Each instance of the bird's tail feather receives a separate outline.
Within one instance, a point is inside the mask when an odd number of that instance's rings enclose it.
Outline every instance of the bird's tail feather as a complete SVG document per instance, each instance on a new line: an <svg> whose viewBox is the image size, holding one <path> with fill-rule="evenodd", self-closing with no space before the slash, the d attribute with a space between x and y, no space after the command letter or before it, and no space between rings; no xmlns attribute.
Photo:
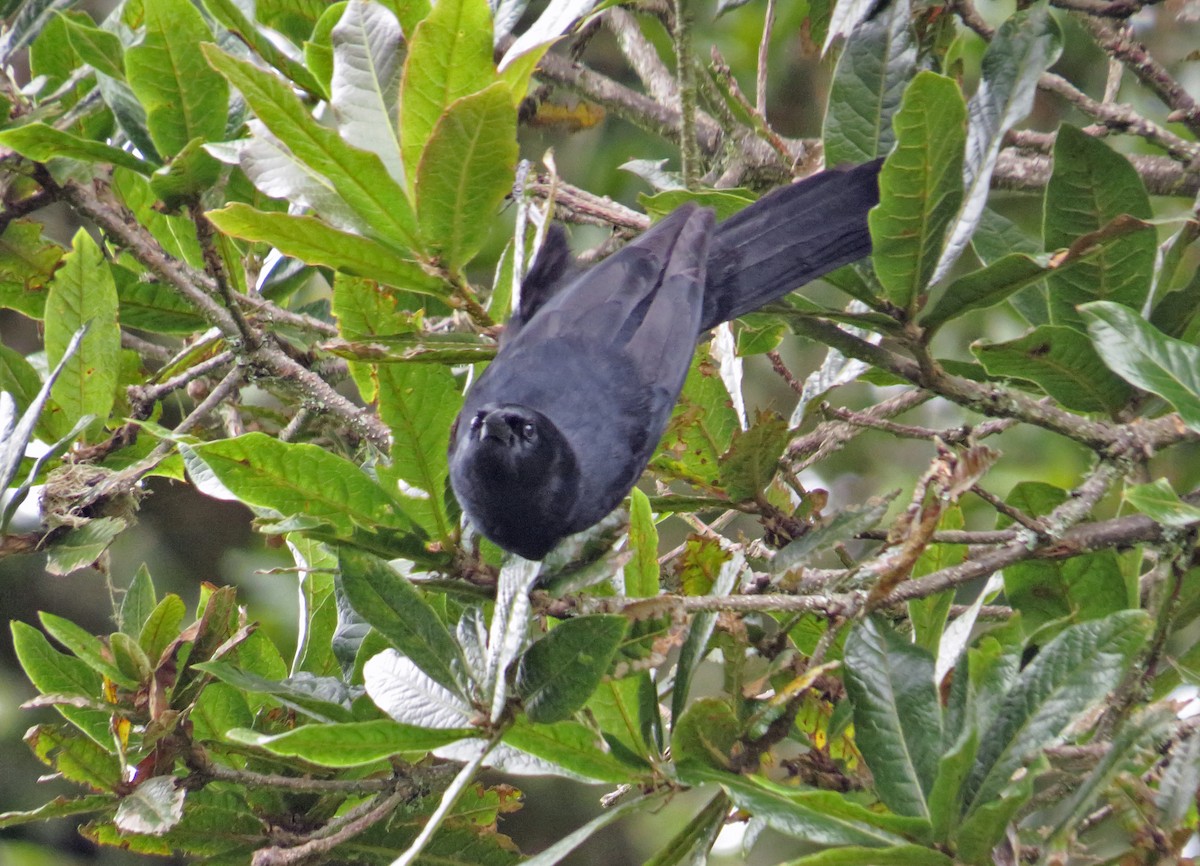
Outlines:
<svg viewBox="0 0 1200 866"><path fill-rule="evenodd" d="M866 213L879 202L878 177L881 159L845 170L827 170L798 183L778 189L718 225L709 250L701 332L760 307L841 266L866 256L872 251Z"/></svg>

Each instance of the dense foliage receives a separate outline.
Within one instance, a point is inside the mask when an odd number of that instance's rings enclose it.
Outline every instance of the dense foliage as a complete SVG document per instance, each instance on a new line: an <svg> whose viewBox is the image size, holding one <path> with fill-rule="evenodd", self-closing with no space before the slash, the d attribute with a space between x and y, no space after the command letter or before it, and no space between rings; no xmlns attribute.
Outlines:
<svg viewBox="0 0 1200 866"><path fill-rule="evenodd" d="M232 587L205 586L194 609L143 570L112 574L114 631L100 637L52 611L12 625L13 649L49 714L25 736L31 750L78 793L0 817L0 829L72 815L95 843L224 863L557 863L603 826L699 789L701 807L661 838L652 864L701 863L727 822L792 864L1175 863L1197 826L1200 734L1170 696L1200 681L1200 472L1200 279L1197 272L1200 105L1127 27L1130 14L1169 29L1174 11L1127 0L972 6L820 0L768 12L756 71L751 51L731 66L702 40L762 14L735 1L710 9L555 0L527 15L523 0L259 1L127 0L100 22L62 0L27 0L9 11L0 66L27 59L30 77L5 83L0 140L0 306L39 325L36 351L0 346L0 553L61 576L105 560L107 547L136 523L144 481L159 475L250 507L257 530L287 546L302 600L297 646L276 646ZM600 255L651 218L579 187L517 145L526 124L590 127L604 110L673 145L681 170L644 158L628 167L655 190L640 201L652 218L694 199L728 214L797 173L885 156L871 259L718 332L698 352L667 436L629 507L537 564L508 557L464 527L447 485L446 440L465 386L494 353L498 331L550 217L611 229ZM505 834L504 814L552 807L478 774L485 768L606 785L600 817L529 858ZM827 52L831 78L822 140L785 138L767 121L766 87L779 51ZM772 369L793 402L789 417L754 408L742 385L743 363ZM639 85L610 78L586 65L599 28L610 33ZM43 210L63 205L79 228L66 248L45 235ZM839 453L863 438L856 487L836 487ZM793 374L797 342L821 348L810 376ZM1039 100L1042 119L1065 114L1051 134L1021 127ZM1036 232L1021 208L1041 208Z"/></svg>

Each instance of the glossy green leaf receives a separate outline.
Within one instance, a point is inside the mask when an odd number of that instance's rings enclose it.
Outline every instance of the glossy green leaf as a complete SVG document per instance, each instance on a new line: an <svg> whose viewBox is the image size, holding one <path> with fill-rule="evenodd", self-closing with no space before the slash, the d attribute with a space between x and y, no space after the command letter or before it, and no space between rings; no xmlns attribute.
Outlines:
<svg viewBox="0 0 1200 866"><path fill-rule="evenodd" d="M69 817L109 810L115 807L117 801L115 795L93 794L75 798L58 796L35 809L27 811L11 811L0 813L0 829L8 828L51 819Z"/></svg>
<svg viewBox="0 0 1200 866"><path fill-rule="evenodd" d="M1046 2L1036 2L1010 16L996 31L982 59L981 82L967 106L969 118L964 176L965 193L960 210L952 225L931 282L936 283L947 275L968 244L986 205L992 174L1006 132L1027 115L1032 108L1038 82L1042 73L1056 61L1062 50L1063 36Z"/></svg>
<svg viewBox="0 0 1200 866"><path fill-rule="evenodd" d="M493 61L491 17L486 0L450 0L434 4L432 12L409 33L409 49L404 68L400 94L400 137L406 176L415 179L427 145L452 103L464 97L481 92L497 81ZM509 113L513 110L511 99L505 96Z"/></svg>
<svg viewBox="0 0 1200 866"><path fill-rule="evenodd" d="M681 395L651 465L658 471L703 486L714 485L719 475L719 458L728 449L739 423L730 403L730 398L706 347L702 347L695 354Z"/></svg>
<svg viewBox="0 0 1200 866"><path fill-rule="evenodd" d="M519 718L505 733L503 742L516 749L559 766L571 773L590 779L615 784L627 784L637 779L639 774L613 756L604 741L592 728L575 721L561 721L554 723L535 723Z"/></svg>
<svg viewBox="0 0 1200 866"><path fill-rule="evenodd" d="M44 611L39 613L39 618L47 633L89 666L93 670L107 677L123 687L134 688L138 685L138 681L123 674L114 663L111 652L100 639L76 624L62 617Z"/></svg>
<svg viewBox="0 0 1200 866"><path fill-rule="evenodd" d="M644 866L684 866L707 861L707 855L724 825L730 809L729 799L722 792L714 797L653 856L645 862Z"/></svg>
<svg viewBox="0 0 1200 866"><path fill-rule="evenodd" d="M1122 380L1111 372L1086 335L1065 326L1045 325L1032 330L1020 338L1002 343L974 343L971 348L972 352L992 376L1027 380L1034 383L1066 408L1078 411L1116 413L1127 405L1134 391Z"/></svg>
<svg viewBox="0 0 1200 866"><path fill-rule="evenodd" d="M861 866L868 863L872 866L954 866L954 861L942 852L927 847L912 845L898 845L886 848L865 848L857 846L848 846L830 849L788 861L787 866Z"/></svg>
<svg viewBox="0 0 1200 866"><path fill-rule="evenodd" d="M437 537L447 537L454 528L447 514L444 497L449 471L447 455L450 428L461 406L462 395L449 368L432 364L387 364L377 368L379 415L392 432L391 465L379 467L380 477L396 485L406 513Z"/></svg>
<svg viewBox="0 0 1200 866"><path fill-rule="evenodd" d="M41 694L77 696L98 701L102 698L102 676L87 666L83 661L55 650L41 632L26 623L14 621L11 625L14 652L26 675ZM92 709L59 704L55 708L69 721L103 747L111 749L110 716L106 713Z"/></svg>
<svg viewBox="0 0 1200 866"><path fill-rule="evenodd" d="M344 547L339 552L339 564L342 586L355 611L389 640L399 651L436 682L453 692L459 692L461 678L467 668L458 645L432 606L414 586L385 562L372 555Z"/></svg>
<svg viewBox="0 0 1200 866"><path fill-rule="evenodd" d="M121 764L112 750L66 726L42 724L31 728L25 735L24 739L37 758L53 768L66 779L87 786L96 791L113 791L122 783Z"/></svg>
<svg viewBox="0 0 1200 866"><path fill-rule="evenodd" d="M1200 522L1200 507L1181 500L1166 478L1158 478L1154 482L1128 487L1124 493L1125 501L1161 525L1181 528Z"/></svg>
<svg viewBox="0 0 1200 866"><path fill-rule="evenodd" d="M516 113L505 85L495 84L481 92L463 97L450 104L431 132L415 172L418 222L427 250L438 257L453 271L458 271L478 252L494 223L501 202L510 191L518 153L516 138Z"/></svg>
<svg viewBox="0 0 1200 866"><path fill-rule="evenodd" d="M1065 123L1059 130L1054 151L1054 171L1047 186L1043 231L1046 248L1067 247L1082 236L1098 230L1125 213L1143 221L1152 217L1148 196L1138 173L1124 156L1117 154L1104 143ZM1079 327L1082 323L1076 306L1089 301L1111 301L1139 310L1150 289L1156 252L1156 240L1151 232L1139 232L1113 243L1092 260L1062 273L1053 273L1048 277L1051 322Z"/></svg>
<svg viewBox="0 0 1200 866"><path fill-rule="evenodd" d="M720 784L737 807L763 820L776 831L815 845L883 848L905 844L908 840L902 834L918 833L927 825L923 821L873 811L833 792L787 787L756 777L750 777L692 766L683 776L690 783L706 782Z"/></svg>
<svg viewBox="0 0 1200 866"><path fill-rule="evenodd" d="M693 202L702 207L712 208L718 221L726 219L735 214L756 200L755 196L751 191L736 189L702 190L670 189L651 195L639 194L638 201L649 217L656 221L667 215L686 202Z"/></svg>
<svg viewBox="0 0 1200 866"><path fill-rule="evenodd" d="M771 413L761 413L749 430L736 430L728 451L720 457L720 482L732 501L750 500L761 494L774 478L778 470L778 464L791 437L787 422L781 416Z"/></svg>
<svg viewBox="0 0 1200 866"><path fill-rule="evenodd" d="M224 27L248 45L256 54L298 86L315 95L323 97L327 95L312 73L302 64L291 58L288 54L273 43L251 19L247 17L240 6L233 0L202 0L205 9Z"/></svg>
<svg viewBox="0 0 1200 866"><path fill-rule="evenodd" d="M122 597L118 620L120 630L136 638L145 623L157 605L156 593L149 570L144 562L138 569Z"/></svg>
<svg viewBox="0 0 1200 866"><path fill-rule="evenodd" d="M649 499L640 489L634 488L630 493L630 525L628 546L633 555L623 568L625 596L632 598L654 597L658 594L660 587L660 569L658 561L658 533L654 522Z"/></svg>
<svg viewBox="0 0 1200 866"><path fill-rule="evenodd" d="M120 532L128 526L127 522L120 518L108 517L90 520L86 524L72 528L49 548L45 569L52 574L65 575L90 566L96 562Z"/></svg>
<svg viewBox="0 0 1200 866"><path fill-rule="evenodd" d="M222 232L245 240L268 243L284 254L312 264L326 266L356 276L368 278L403 290L445 297L448 287L444 281L427 273L418 263L369 238L338 230L313 217L261 211L240 203L232 203L222 209L207 212L207 216Z"/></svg>
<svg viewBox="0 0 1200 866"><path fill-rule="evenodd" d="M100 73L122 81L125 77L124 58L124 48L117 34L88 25L69 15L62 15L61 20L64 25L68 42L81 59Z"/></svg>
<svg viewBox="0 0 1200 866"><path fill-rule="evenodd" d="M338 118L340 132L346 140L377 155L394 180L403 185L407 182L402 160L399 115L400 86L403 56L401 51L402 35L400 25L395 16L382 4L351 0L331 34L333 57L330 101Z"/></svg>
<svg viewBox="0 0 1200 866"><path fill-rule="evenodd" d="M374 763L404 752L426 752L478 733L473 729L432 729L405 725L389 719L326 725L309 724L281 734L269 735L243 728L230 730L227 737L235 742L263 749L275 755L298 758L323 767L351 767Z"/></svg>
<svg viewBox="0 0 1200 866"><path fill-rule="evenodd" d="M226 82L206 64L198 46L214 37L198 9L188 0L143 0L146 28L142 41L125 52L126 70L129 85L146 110L147 127L159 154L169 158L178 153L193 140L216 141L223 140L230 93Z"/></svg>
<svg viewBox="0 0 1200 866"><path fill-rule="evenodd" d="M742 727L727 701L720 698L702 698L692 703L674 722L671 743L671 756L678 766L700 766L726 770L730 768L732 752L742 731Z"/></svg>
<svg viewBox="0 0 1200 866"><path fill-rule="evenodd" d="M1200 431L1200 348L1167 336L1158 331L1134 311L1120 304L1106 301L1098 301L1081 306L1080 310L1097 351L1107 366L1124 379L1142 389L1158 395L1172 404L1189 428Z"/></svg>
<svg viewBox="0 0 1200 866"><path fill-rule="evenodd" d="M348 708L350 693L344 682L335 678L295 678L285 681L273 681L239 669L228 662L220 661L210 661L197 664L197 670L214 677L246 694L265 695L282 705L320 723L339 723L356 721Z"/></svg>
<svg viewBox="0 0 1200 866"><path fill-rule="evenodd" d="M865 162L890 152L895 139L892 120L900 106L905 87L914 78L916 62L916 45L911 33L911 10L908 2L895 2L855 28L845 43L833 75L823 133L826 165L833 166Z"/></svg>
<svg viewBox="0 0 1200 866"><path fill-rule="evenodd" d="M179 634L186 612L186 607L180 596L168 592L148 614L137 635L139 646L153 662L157 663L166 649Z"/></svg>
<svg viewBox="0 0 1200 866"><path fill-rule="evenodd" d="M869 766L881 800L895 813L916 817L930 818L926 799L932 789L941 752L942 728L941 711L934 679L934 657L873 617L857 625L847 637L844 653L847 691L854 703L856 739Z"/></svg>
<svg viewBox="0 0 1200 866"><path fill-rule="evenodd" d="M1051 640L1022 672L1004 699L993 722L982 739L976 761L964 787L968 815L994 801L1008 784L1014 772L1043 749L1062 740L1069 724L1114 688L1134 655L1141 648L1150 627L1149 617L1141 610L1130 610L1071 626Z"/></svg>
<svg viewBox="0 0 1200 866"><path fill-rule="evenodd" d="M565 720L584 705L608 670L629 625L625 617L618 615L588 615L564 621L528 649L521 658L516 672L516 691L531 722L548 723Z"/></svg>
<svg viewBox="0 0 1200 866"><path fill-rule="evenodd" d="M128 168L143 174L151 173L154 167L130 153L100 142L87 140L39 122L32 122L0 132L0 145L11 149L31 160L44 162L57 158L73 159L91 163L107 163Z"/></svg>
<svg viewBox="0 0 1200 866"><path fill-rule="evenodd" d="M191 480L207 493L224 498L234 497L248 505L270 509L285 516L302 515L329 523L340 537L349 537L356 526L371 527L378 525L403 528L406 523L385 491L357 465L316 445L283 442L261 433L250 433L235 438L181 447Z"/></svg>
<svg viewBox="0 0 1200 866"><path fill-rule="evenodd" d="M868 214L873 241L872 264L891 301L903 309L911 309L928 286L943 249L946 231L962 202L963 151L966 139L966 109L957 85L951 80L926 71L914 77L894 118L897 146L887 158L880 175L882 203Z"/></svg>
<svg viewBox="0 0 1200 866"><path fill-rule="evenodd" d="M370 232L386 243L403 250L417 248L415 218L405 192L390 176L377 156L349 145L336 131L321 125L285 83L245 62L207 46L202 49L209 62L240 91L257 118L293 155L323 178Z"/></svg>
<svg viewBox="0 0 1200 866"><path fill-rule="evenodd" d="M780 574L804 564L814 555L828 549L837 543L851 539L859 533L875 527L883 519L893 494L884 499L872 498L860 505L852 505L830 515L825 516L805 534L793 541L777 553L771 564L772 573Z"/></svg>
<svg viewBox="0 0 1200 866"><path fill-rule="evenodd" d="M59 437L87 414L98 418L89 435L89 440L98 438L113 406L118 377L120 345L120 330L117 320L118 300L112 274L102 252L88 233L82 229L76 233L71 250L65 257L51 284L46 304L45 341L48 363L57 364L77 329L86 324L88 329L77 351L67 362L50 393L55 404L43 417Z"/></svg>
<svg viewBox="0 0 1200 866"><path fill-rule="evenodd" d="M223 742L227 732L235 728L252 726L254 719L248 697L235 687L223 682L212 682L205 687L190 710L188 718L192 725L192 736L196 742L210 741Z"/></svg>

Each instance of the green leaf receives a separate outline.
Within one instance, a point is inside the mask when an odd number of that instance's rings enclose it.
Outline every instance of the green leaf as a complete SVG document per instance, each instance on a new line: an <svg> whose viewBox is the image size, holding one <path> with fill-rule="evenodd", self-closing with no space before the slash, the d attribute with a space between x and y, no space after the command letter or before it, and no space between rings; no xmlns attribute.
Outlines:
<svg viewBox="0 0 1200 866"><path fill-rule="evenodd" d="M1007 782L997 796L982 803L965 817L955 834L958 860L977 866L993 866L992 851L1003 841L1019 810L1028 803L1033 795L1036 778L1047 768L1047 761L1041 757L1031 762L1031 766L1021 772L1014 772L1013 778Z"/></svg>
<svg viewBox="0 0 1200 866"><path fill-rule="evenodd" d="M25 735L24 739L37 758L53 768L68 780L85 785L97 791L112 791L122 784L121 763L111 750L66 726L42 724L31 728Z"/></svg>
<svg viewBox="0 0 1200 866"><path fill-rule="evenodd" d="M231 495L248 505L272 510L286 516L302 515L329 523L340 537L349 537L357 525L369 528L379 525L403 529L405 522L386 492L354 463L314 445L284 442L262 433L250 433L239 437L191 446L180 445L189 474L198 486L207 493L227 498Z"/></svg>
<svg viewBox="0 0 1200 866"><path fill-rule="evenodd" d="M82 568L88 567L97 561L118 534L128 526L124 519L108 517L94 519L81 526L72 528L49 548L46 568L51 574L65 575Z"/></svg>
<svg viewBox="0 0 1200 866"><path fill-rule="evenodd" d="M339 552L340 579L347 597L356 612L389 640L399 651L436 682L457 694L461 694L461 679L467 669L459 647L431 605L413 585L381 559L343 546Z"/></svg>
<svg viewBox="0 0 1200 866"><path fill-rule="evenodd" d="M333 572L337 564L336 554L327 546L297 533L288 537L288 545L297 566L301 569L300 589L300 621L302 625L292 666L293 672L308 672L321 676L336 674L339 667L333 648L333 640L337 631L339 617Z"/></svg>
<svg viewBox="0 0 1200 866"><path fill-rule="evenodd" d="M400 137L406 176L415 179L427 144L452 103L464 97L481 92L497 81L494 67L491 17L486 0L450 0L434 4L433 11L412 30L407 30L409 42L400 93ZM513 113L511 99L506 96L509 112Z"/></svg>
<svg viewBox="0 0 1200 866"><path fill-rule="evenodd" d="M206 63L197 49L200 43L212 41L213 35L200 13L189 0L143 0L145 32L141 43L126 50L126 72L130 87L145 108L149 132L159 153L170 158L182 150L193 140L216 141L223 139L229 104L228 85Z"/></svg>
<svg viewBox="0 0 1200 866"><path fill-rule="evenodd" d="M730 768L731 756L742 730L740 723L726 700L718 698L702 698L692 703L674 723L671 741L671 755L677 766L699 766L725 770Z"/></svg>
<svg viewBox="0 0 1200 866"><path fill-rule="evenodd" d="M56 651L41 632L26 623L14 621L11 625L14 652L23 670L42 695L68 695L100 700L102 695L102 680L100 675L78 659ZM59 704L54 707L69 721L103 747L110 748L113 742L109 728L110 715L96 710Z"/></svg>
<svg viewBox="0 0 1200 866"><path fill-rule="evenodd" d="M0 236L0 307L8 307L35 319L43 319L46 300L45 287L50 283L64 255L64 250L58 245L43 238L43 225L31 220L12 220Z"/></svg>
<svg viewBox="0 0 1200 866"><path fill-rule="evenodd" d="M349 141L377 155L392 177L401 185L406 183L401 151L399 104L403 55L401 51L402 34L399 22L385 5L356 1L348 4L338 23L331 31L333 58L330 102L339 120L340 133Z"/></svg>
<svg viewBox="0 0 1200 866"><path fill-rule="evenodd" d="M1189 428L1200 431L1200 348L1166 336L1154 328L1135 312L1119 304L1106 301L1096 301L1079 307L1091 338L1099 354L1109 368L1127 381L1142 389L1158 395L1172 404Z"/></svg>
<svg viewBox="0 0 1200 866"><path fill-rule="evenodd" d="M223 233L246 240L270 244L284 254L311 264L322 265L353 275L368 278L403 290L443 297L449 292L445 281L428 273L416 262L369 238L335 229L315 217L261 211L244 204L234 202L219 210L209 211L206 215Z"/></svg>
<svg viewBox="0 0 1200 866"><path fill-rule="evenodd" d="M124 60L124 48L119 37L115 34L84 23L69 15L60 15L60 19L65 26L67 41L83 62L91 66L98 72L119 80L125 80Z"/></svg>
<svg viewBox="0 0 1200 866"><path fill-rule="evenodd" d="M478 731L471 729L432 729L403 724L390 720L369 721L322 725L308 724L282 734L268 735L244 728L230 730L227 736L231 741L263 749L275 755L298 758L323 767L351 767L374 763L402 753L424 753L464 738L476 736Z"/></svg>
<svg viewBox="0 0 1200 866"><path fill-rule="evenodd" d="M94 442L113 406L118 378L120 343L120 330L117 320L118 300L112 274L102 252L87 232L80 229L73 240L72 249L65 257L51 284L46 304L45 343L48 363L52 366L58 363L76 330L86 324L88 329L77 351L69 360L50 393L55 405L43 416L59 438L86 414L98 419L87 437Z"/></svg>
<svg viewBox="0 0 1200 866"><path fill-rule="evenodd" d="M964 789L968 816L996 800L1008 783L1014 772L1045 748L1062 741L1068 726L1115 687L1133 655L1142 647L1151 622L1143 610L1117 612L1105 618L1071 626L1051 640L1021 674L1004 699L996 717L981 740L979 752Z"/></svg>
<svg viewBox="0 0 1200 866"><path fill-rule="evenodd" d="M73 159L91 163L107 163L128 168L142 174L150 174L155 167L129 153L101 142L88 140L39 122L32 122L0 132L0 146L8 147L33 161L44 162L57 158Z"/></svg>
<svg viewBox="0 0 1200 866"><path fill-rule="evenodd" d="M22 412L35 401L42 384L37 372L21 353L7 346L0 344L0 392L8 393L13 398L18 412Z"/></svg>
<svg viewBox="0 0 1200 866"><path fill-rule="evenodd" d="M921 830L925 822L870 810L836 793L806 789L789 788L758 777L747 777L700 767L691 767L682 776L689 783L710 782L722 785L737 807L762 820L774 830L815 845L830 846L856 846L879 848L901 845L909 841L901 835Z"/></svg>
<svg viewBox="0 0 1200 866"><path fill-rule="evenodd" d="M516 691L530 720L537 723L551 723L567 719L583 706L608 671L627 629L627 620L621 615L588 615L567 620L559 624L543 638L532 645L521 657L516 674Z"/></svg>
<svg viewBox="0 0 1200 866"><path fill-rule="evenodd" d="M874 497L860 505L853 505L831 515L826 516L799 538L793 541L777 553L771 564L773 574L782 574L809 561L812 556L875 526L882 520L887 511L888 505L895 493L883 498Z"/></svg>
<svg viewBox="0 0 1200 866"><path fill-rule="evenodd" d="M1118 217L1127 214L1144 221L1153 215L1143 183L1132 165L1102 142L1065 123L1058 132L1054 152L1054 171L1047 186L1043 231L1046 248L1067 247L1084 235L1097 231ZM1048 277L1051 322L1077 327L1082 324L1076 306L1088 301L1111 301L1139 310L1151 286L1157 243L1153 233L1144 232L1128 236L1108 246L1094 259L1062 273L1053 273Z"/></svg>
<svg viewBox="0 0 1200 866"><path fill-rule="evenodd" d="M946 231L957 213L963 196L962 180L966 109L957 85L951 79L921 71L906 89L903 102L894 119L897 145L887 159L880 174L881 204L868 214L873 243L872 264L891 301L903 309L912 309L928 286L943 249Z"/></svg>
<svg viewBox="0 0 1200 866"><path fill-rule="evenodd" d="M139 645L151 661L157 664L166 648L179 636L182 623L186 613L185 604L177 594L169 593L157 604L144 621L137 636Z"/></svg>
<svg viewBox="0 0 1200 866"><path fill-rule="evenodd" d="M244 42L261 58L288 78L292 82L316 96L326 97L326 92L311 72L302 64L294 60L272 42L253 21L248 18L234 0L203 0L204 7L220 24Z"/></svg>
<svg viewBox="0 0 1200 866"><path fill-rule="evenodd" d="M236 59L209 46L201 48L209 63L240 91L257 118L293 155L323 178L358 218L362 228L391 246L404 250L418 247L415 218L405 192L390 176L377 156L349 145L336 131L321 125L285 83L245 62Z"/></svg>
<svg viewBox="0 0 1200 866"><path fill-rule="evenodd" d="M916 64L916 46L910 31L911 11L908 2L895 2L854 29L844 46L834 71L823 132L826 164L832 166L865 162L889 152L894 142L893 117L900 106L905 87L913 78Z"/></svg>
<svg viewBox="0 0 1200 866"><path fill-rule="evenodd" d="M113 662L111 652L102 641L71 621L47 612L39 612L39 618L46 631L54 638L95 671L126 688L137 688L139 680L124 675Z"/></svg>
<svg viewBox="0 0 1200 866"><path fill-rule="evenodd" d="M722 793L714 797L653 856L643 866L676 866L707 862L707 854L725 823L730 805L728 798Z"/></svg>
<svg viewBox="0 0 1200 866"><path fill-rule="evenodd" d="M1124 500L1141 512L1149 516L1156 522L1164 526L1183 528L1200 521L1200 507L1182 501L1166 478L1158 478L1154 482L1128 487L1124 492Z"/></svg>
<svg viewBox="0 0 1200 866"><path fill-rule="evenodd" d="M856 739L871 770L881 801L897 814L931 818L926 799L933 787L941 751L942 718L934 676L934 657L926 650L915 645L876 618L868 618L851 630L845 644L846 690L853 701Z"/></svg>
<svg viewBox="0 0 1200 866"><path fill-rule="evenodd" d="M190 335L205 328L208 323L196 308L173 288L159 281L148 281L145 274L132 271L118 265L113 268L119 304L121 325L153 332Z"/></svg>
<svg viewBox="0 0 1200 866"><path fill-rule="evenodd" d="M136 638L157 605L155 589L147 566L143 563L138 569L122 599L118 619L120 630Z"/></svg>
<svg viewBox="0 0 1200 866"><path fill-rule="evenodd" d="M855 846L847 846L823 851L788 861L787 866L861 866L868 863L872 866L954 866L954 861L946 855L929 847L910 845L899 845L886 848L866 848Z"/></svg>
<svg viewBox="0 0 1200 866"><path fill-rule="evenodd" d="M738 212L756 200L755 196L750 190L736 189L704 190L671 189L652 195L639 194L638 202L654 222L670 213L684 203L693 202L702 207L708 207L714 210L717 220L724 220Z"/></svg>
<svg viewBox="0 0 1200 866"><path fill-rule="evenodd" d="M59 796L37 808L29 811L18 812L14 811L0 813L0 829L31 823L113 809L117 802L115 795L93 794L75 798Z"/></svg>
<svg viewBox="0 0 1200 866"><path fill-rule="evenodd" d="M708 348L702 346L695 354L681 395L652 463L654 470L704 486L714 485L719 475L719 459L728 449L738 422L727 391L709 354Z"/></svg>
<svg viewBox="0 0 1200 866"><path fill-rule="evenodd" d="M576 775L612 784L629 784L641 775L614 757L594 730L576 721L561 721L549 724L534 723L520 718L505 731L503 742L518 750L550 762Z"/></svg>
<svg viewBox="0 0 1200 866"><path fill-rule="evenodd" d="M658 561L658 533L654 522L649 499L639 488L630 491L630 523L628 547L634 555L624 567L624 594L630 598L644 598L657 596L660 588L660 569Z"/></svg>
<svg viewBox="0 0 1200 866"><path fill-rule="evenodd" d="M720 457L720 482L733 501L751 500L763 492L774 478L778 469L778 463L791 437L786 420L774 413L760 413L752 427L745 431L737 430L734 435L729 450Z"/></svg>
<svg viewBox="0 0 1200 866"><path fill-rule="evenodd" d="M193 727L192 736L195 742L209 741L222 742L229 730L239 727L248 727L253 724L254 719L247 696L235 687L223 682L212 682L205 687L187 715Z"/></svg>
<svg viewBox="0 0 1200 866"><path fill-rule="evenodd" d="M210 675L244 693L267 695L284 706L323 723L355 722L353 715L346 705L349 701L349 691L344 683L335 678L298 677L287 681L277 682L243 671L224 661L208 661L196 665L197 670Z"/></svg>
<svg viewBox="0 0 1200 866"><path fill-rule="evenodd" d="M964 171L965 193L960 211L951 228L931 282L936 283L947 275L969 242L986 205L993 170L1006 132L1031 111L1040 74L1056 61L1062 50L1063 37L1045 2L1037 2L1013 14L997 29L981 61L981 83L968 104L969 123Z"/></svg>
<svg viewBox="0 0 1200 866"><path fill-rule="evenodd" d="M478 252L494 223L500 203L510 191L518 153L516 138L516 114L506 85L495 84L481 92L463 97L450 104L433 129L415 172L418 222L427 250L439 257L451 271L457 272ZM453 5L453 0L437 6Z"/></svg>
<svg viewBox="0 0 1200 866"><path fill-rule="evenodd" d="M1110 371L1086 335L1065 326L1046 325L1034 329L1018 339L1000 343L977 342L971 346L971 351L992 376L1024 379L1034 383L1068 409L1084 412L1105 412L1111 415L1125 407L1133 394L1132 389Z"/></svg>

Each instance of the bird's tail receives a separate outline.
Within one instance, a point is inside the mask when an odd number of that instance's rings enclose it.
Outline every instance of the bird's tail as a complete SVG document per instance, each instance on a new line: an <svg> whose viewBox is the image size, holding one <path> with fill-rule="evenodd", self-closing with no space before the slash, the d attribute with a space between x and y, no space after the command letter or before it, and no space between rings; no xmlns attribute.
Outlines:
<svg viewBox="0 0 1200 866"><path fill-rule="evenodd" d="M750 312L839 267L868 255L872 251L866 213L879 202L878 177L882 159L850 168L823 171L800 182L776 190L718 225L710 246L701 327L702 332L722 322Z"/></svg>

